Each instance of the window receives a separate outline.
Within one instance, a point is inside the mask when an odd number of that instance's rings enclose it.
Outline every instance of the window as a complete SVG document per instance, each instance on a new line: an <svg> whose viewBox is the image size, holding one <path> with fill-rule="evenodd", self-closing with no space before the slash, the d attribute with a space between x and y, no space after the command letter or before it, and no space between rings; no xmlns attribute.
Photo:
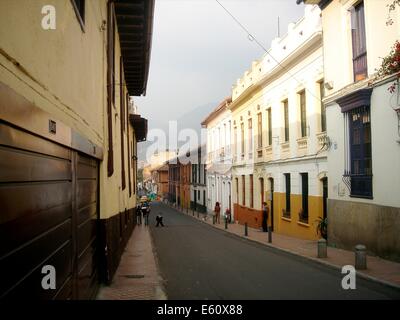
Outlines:
<svg viewBox="0 0 400 320"><path fill-rule="evenodd" d="M234 151L233 149L234 157L238 156L237 155L237 145L238 141L237 132L237 127L234 127L234 143L233 147Z"/></svg>
<svg viewBox="0 0 400 320"><path fill-rule="evenodd" d="M346 184L350 191L350 196L355 197L368 198L372 198L372 170L371 147L371 130L370 107L370 100L372 92L372 88L368 88L353 92L346 96L341 98L336 101L340 106L341 110L344 115L345 129L344 135L345 149L345 168L343 176L343 180Z"/></svg>
<svg viewBox="0 0 400 320"><path fill-rule="evenodd" d="M289 141L289 119L288 104L288 100L286 100L283 102L284 112L284 141L287 142Z"/></svg>
<svg viewBox="0 0 400 320"><path fill-rule="evenodd" d="M244 139L244 123L241 123L241 154L244 155L245 142Z"/></svg>
<svg viewBox="0 0 400 320"><path fill-rule="evenodd" d="M222 147L225 147L227 142L227 134L226 123L224 123L223 128L223 136L222 143Z"/></svg>
<svg viewBox="0 0 400 320"><path fill-rule="evenodd" d="M115 49L114 45L115 41L115 24L114 5L111 1L108 4L108 12L107 37L107 111L108 133L108 144L107 169L108 177L112 176L114 172L113 142L112 137L113 137L112 128L113 119L112 112L112 106L115 106L115 82L114 78L115 70Z"/></svg>
<svg viewBox="0 0 400 320"><path fill-rule="evenodd" d="M351 188L351 196L362 197L372 197L372 170L371 147L370 107L361 107L349 112L348 117L349 115L350 151Z"/></svg>
<svg viewBox="0 0 400 320"><path fill-rule="evenodd" d="M306 113L306 101L305 90L303 90L303 91L299 93L300 105L300 114L301 132L301 137L305 137L307 136L307 132Z"/></svg>
<svg viewBox="0 0 400 320"><path fill-rule="evenodd" d="M262 131L262 113L258 113L257 118L257 123L258 129L257 127L258 143L258 148L261 148L263 146Z"/></svg>
<svg viewBox="0 0 400 320"><path fill-rule="evenodd" d="M324 81L322 80L318 83L319 89L320 98L321 116L321 132L325 132L326 130L326 108L322 101L325 96L325 94Z"/></svg>
<svg viewBox="0 0 400 320"><path fill-rule="evenodd" d="M305 222L308 223L308 173L301 173L302 193L302 211L300 217L299 216L301 222Z"/></svg>
<svg viewBox="0 0 400 320"><path fill-rule="evenodd" d="M122 189L123 191L126 187L125 172L125 155L124 142L125 120L125 99L124 86L121 84L124 83L123 70L123 60L121 55L120 57L120 66L119 70L120 74L120 122L121 146L121 183Z"/></svg>
<svg viewBox="0 0 400 320"><path fill-rule="evenodd" d="M236 202L239 203L239 185L238 178L235 178L236 192Z"/></svg>
<svg viewBox="0 0 400 320"><path fill-rule="evenodd" d="M85 0L71 0L74 8L75 13L83 31L85 30L83 30L85 23Z"/></svg>
<svg viewBox="0 0 400 320"><path fill-rule="evenodd" d="M284 216L289 217L290 217L290 209L291 211L290 205L291 187L290 173L286 173L284 174L285 180L285 185L286 195L285 197L286 207L284 211Z"/></svg>
<svg viewBox="0 0 400 320"><path fill-rule="evenodd" d="M200 190L198 190L198 200L200 200Z"/></svg>
<svg viewBox="0 0 400 320"><path fill-rule="evenodd" d="M365 79L367 76L367 54L366 43L365 24L364 7L364 3L362 2L352 8L351 14L352 34L353 63L353 67L354 79L355 82Z"/></svg>
<svg viewBox="0 0 400 320"><path fill-rule="evenodd" d="M252 119L248 119L248 148L248 152L250 156L252 155L253 143L253 138L252 123Z"/></svg>
<svg viewBox="0 0 400 320"><path fill-rule="evenodd" d="M246 203L245 200L245 177L246 176L242 175L242 204L244 207Z"/></svg>
<svg viewBox="0 0 400 320"><path fill-rule="evenodd" d="M272 118L271 109L270 107L267 111L268 125L268 145L272 146Z"/></svg>
<svg viewBox="0 0 400 320"><path fill-rule="evenodd" d="M254 206L254 189L253 180L253 176L251 173L250 178L250 183L249 181L250 185L250 208L253 208Z"/></svg>

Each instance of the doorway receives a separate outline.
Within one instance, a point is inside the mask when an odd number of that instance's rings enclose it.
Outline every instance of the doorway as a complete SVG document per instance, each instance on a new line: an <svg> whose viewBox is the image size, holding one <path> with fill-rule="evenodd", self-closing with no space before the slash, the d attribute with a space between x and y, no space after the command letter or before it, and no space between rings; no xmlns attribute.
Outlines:
<svg viewBox="0 0 400 320"><path fill-rule="evenodd" d="M270 206L271 226L271 230L274 231L274 180L273 178L269 178L270 188L270 201L271 205Z"/></svg>
<svg viewBox="0 0 400 320"><path fill-rule="evenodd" d="M324 219L327 218L327 208L328 190L328 178L326 177L322 179L323 199L323 217Z"/></svg>

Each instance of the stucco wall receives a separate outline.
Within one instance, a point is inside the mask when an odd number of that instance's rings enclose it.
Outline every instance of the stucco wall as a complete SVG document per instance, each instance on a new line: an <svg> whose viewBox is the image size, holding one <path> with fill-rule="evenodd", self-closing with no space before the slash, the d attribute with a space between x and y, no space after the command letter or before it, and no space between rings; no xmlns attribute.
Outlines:
<svg viewBox="0 0 400 320"><path fill-rule="evenodd" d="M399 235L400 225L400 208L348 201L328 199L329 218L328 231L328 241L329 245L347 249L353 250L355 245L362 244L366 245L368 251L373 254L376 254L384 258L400 261L400 239Z"/></svg>
<svg viewBox="0 0 400 320"><path fill-rule="evenodd" d="M1 0L0 5L0 81L6 84L40 108L53 115L55 119L78 131L82 136L103 148L104 158L100 165L100 217L106 218L133 207L135 203L134 185L135 169L131 162L132 195L129 199L127 141L127 130L124 134L126 189L121 189L121 146L120 115L120 85L115 86L116 106L112 108L114 161L114 173L112 177L107 177L107 152L108 148L107 115L107 83L106 78L107 68L106 57L107 31L100 28L103 21L107 19L107 0L86 1L85 12L85 24L83 33L70 0L59 0L50 1L42 0ZM41 23L44 16L41 12L43 6L52 4L56 10L56 30L44 30ZM115 72L115 83L120 84L120 51L118 33L116 29ZM133 130L130 126L130 140L136 144ZM132 153L132 142L129 147ZM17 14L7 14L9 11Z"/></svg>

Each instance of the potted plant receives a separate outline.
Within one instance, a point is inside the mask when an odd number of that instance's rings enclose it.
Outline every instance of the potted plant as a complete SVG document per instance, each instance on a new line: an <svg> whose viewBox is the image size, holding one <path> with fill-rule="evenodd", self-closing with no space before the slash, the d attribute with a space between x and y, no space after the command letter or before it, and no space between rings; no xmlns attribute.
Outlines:
<svg viewBox="0 0 400 320"><path fill-rule="evenodd" d="M388 87L389 93L394 93L396 88L398 85L398 81L400 77L400 42L397 40L391 49L391 50L387 56L382 58L382 62L380 68L376 70L377 72L375 77L372 82L394 74L396 74L396 80Z"/></svg>
<svg viewBox="0 0 400 320"><path fill-rule="evenodd" d="M321 235L322 238L327 239L327 222L328 224L327 218L324 218L320 217L316 220L317 224L316 229L317 230L317 234Z"/></svg>

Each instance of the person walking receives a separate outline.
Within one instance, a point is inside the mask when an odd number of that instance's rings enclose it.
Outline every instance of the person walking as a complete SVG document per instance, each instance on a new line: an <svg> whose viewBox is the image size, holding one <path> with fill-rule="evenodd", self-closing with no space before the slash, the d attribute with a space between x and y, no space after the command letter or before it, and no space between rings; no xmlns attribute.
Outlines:
<svg viewBox="0 0 400 320"><path fill-rule="evenodd" d="M140 204L138 204L136 208L136 216L137 224L140 225L141 225L142 221L142 212Z"/></svg>
<svg viewBox="0 0 400 320"><path fill-rule="evenodd" d="M163 217L160 212L156 217L156 223L157 221L156 226L157 228L160 224L163 228L164 226L163 221Z"/></svg>
<svg viewBox="0 0 400 320"><path fill-rule="evenodd" d="M225 217L228 223L231 223L231 212L229 208L227 208L225 212Z"/></svg>
<svg viewBox="0 0 400 320"><path fill-rule="evenodd" d="M268 220L269 210L268 206L266 202L263 202L262 217L262 226L263 232L267 232L268 230Z"/></svg>
<svg viewBox="0 0 400 320"><path fill-rule="evenodd" d="M219 202L216 202L214 210L215 214L215 222L219 224L220 222L220 210L221 210Z"/></svg>

